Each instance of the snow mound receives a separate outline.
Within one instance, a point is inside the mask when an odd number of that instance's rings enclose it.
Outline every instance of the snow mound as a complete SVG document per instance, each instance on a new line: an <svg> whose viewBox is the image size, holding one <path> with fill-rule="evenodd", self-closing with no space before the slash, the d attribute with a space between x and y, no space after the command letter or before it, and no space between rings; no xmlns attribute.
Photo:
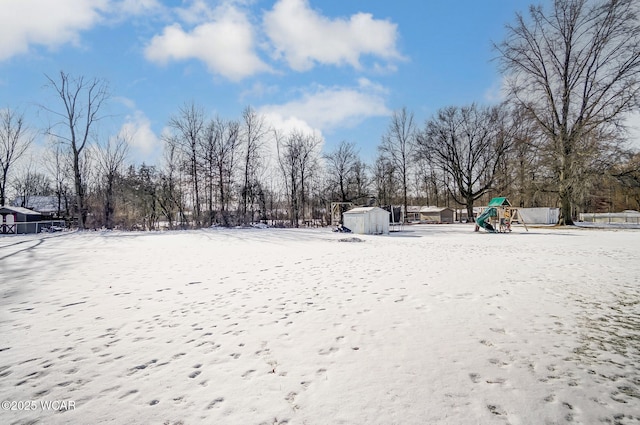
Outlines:
<svg viewBox="0 0 640 425"><path fill-rule="evenodd" d="M343 238L339 239L339 242L363 242L365 241L361 239L356 237L351 237L347 238Z"/></svg>

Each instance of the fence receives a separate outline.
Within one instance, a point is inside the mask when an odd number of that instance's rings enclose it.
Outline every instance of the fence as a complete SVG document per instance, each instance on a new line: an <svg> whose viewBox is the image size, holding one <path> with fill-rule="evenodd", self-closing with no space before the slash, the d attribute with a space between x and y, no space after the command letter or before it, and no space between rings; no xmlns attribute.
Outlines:
<svg viewBox="0 0 640 425"><path fill-rule="evenodd" d="M47 232L52 232L64 230L66 228L66 224L64 220L45 220L45 221L17 222L0 224L0 234L25 234Z"/></svg>
<svg viewBox="0 0 640 425"><path fill-rule="evenodd" d="M599 223L617 223L636 224L640 224L640 212L634 211L624 211L626 212L614 213L579 213L579 220L584 222Z"/></svg>

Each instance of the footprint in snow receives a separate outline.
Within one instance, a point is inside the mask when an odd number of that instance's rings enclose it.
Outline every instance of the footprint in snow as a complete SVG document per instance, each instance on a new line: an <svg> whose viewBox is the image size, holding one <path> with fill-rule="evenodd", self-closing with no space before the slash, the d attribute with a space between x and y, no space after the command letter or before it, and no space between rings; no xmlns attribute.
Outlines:
<svg viewBox="0 0 640 425"><path fill-rule="evenodd" d="M498 416L502 416L506 415L506 411L499 406L493 405L487 405L488 410L493 414Z"/></svg>
<svg viewBox="0 0 640 425"><path fill-rule="evenodd" d="M255 369L252 369L248 370L241 375L242 378L247 378L253 375L256 371Z"/></svg>
<svg viewBox="0 0 640 425"><path fill-rule="evenodd" d="M207 409L211 409L217 405L223 402L224 400L224 398L222 397L218 397L208 404Z"/></svg>

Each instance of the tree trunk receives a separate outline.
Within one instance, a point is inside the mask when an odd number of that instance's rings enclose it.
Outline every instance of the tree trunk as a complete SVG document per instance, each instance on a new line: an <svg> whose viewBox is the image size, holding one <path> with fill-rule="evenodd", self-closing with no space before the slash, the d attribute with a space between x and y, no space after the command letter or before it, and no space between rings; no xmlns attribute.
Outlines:
<svg viewBox="0 0 640 425"><path fill-rule="evenodd" d="M247 225L247 206L248 202L249 180L250 169L251 151L251 143L248 139L247 151L245 159L244 182L242 193L242 202L241 215L242 213L241 221L243 225Z"/></svg>
<svg viewBox="0 0 640 425"><path fill-rule="evenodd" d="M403 222L407 221L408 208L407 179L407 172L405 169L403 172L403 204L404 208L403 217Z"/></svg>
<svg viewBox="0 0 640 425"><path fill-rule="evenodd" d="M84 191L82 185L82 178L80 170L79 159L79 153L74 147L73 152L74 157L73 159L74 175L74 179L76 194L76 205L78 216L78 224L80 229L84 230L86 227L86 213L84 203Z"/></svg>
<svg viewBox="0 0 640 425"><path fill-rule="evenodd" d="M574 223L572 217L572 203L570 197L570 192L566 190L562 190L560 194L560 201L561 205L559 221L558 224L561 225L573 225Z"/></svg>
<svg viewBox="0 0 640 425"><path fill-rule="evenodd" d="M197 165L196 149L195 144L192 151L191 164L191 174L193 179L194 195L194 200L195 204L194 206L195 220L195 224L197 228L201 227L201 220L200 197L199 178L198 174Z"/></svg>
<svg viewBox="0 0 640 425"><path fill-rule="evenodd" d="M7 174L6 170L3 170L3 176L0 188L0 207L4 206L5 204L5 191L7 179Z"/></svg>
<svg viewBox="0 0 640 425"><path fill-rule="evenodd" d="M473 195L469 194L470 195L466 197L466 205L468 221L470 223L475 223L474 213L473 208L474 202Z"/></svg>
<svg viewBox="0 0 640 425"><path fill-rule="evenodd" d="M220 213L222 221L223 226L228 227L229 224L225 206L225 192L224 183L225 185L224 176L224 170L221 162L218 168L218 179L219 191Z"/></svg>
<svg viewBox="0 0 640 425"><path fill-rule="evenodd" d="M561 169L558 177L559 183L559 198L561 207L558 225L573 225L572 214L572 196L573 190L570 179L572 174L571 166L572 148L575 142L569 139L568 135L563 135L562 140L561 163Z"/></svg>
<svg viewBox="0 0 640 425"><path fill-rule="evenodd" d="M106 197L105 208L105 225L107 229L113 229L113 214L114 210L113 203L113 177L108 175L107 179L108 179L105 199Z"/></svg>

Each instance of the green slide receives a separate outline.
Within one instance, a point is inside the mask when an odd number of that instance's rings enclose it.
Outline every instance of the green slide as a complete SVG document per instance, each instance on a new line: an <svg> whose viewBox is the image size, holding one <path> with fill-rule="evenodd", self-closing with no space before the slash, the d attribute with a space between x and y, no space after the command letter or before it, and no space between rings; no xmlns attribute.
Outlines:
<svg viewBox="0 0 640 425"><path fill-rule="evenodd" d="M489 232L495 232L495 230L491 224L487 221L491 217L496 216L497 214L496 208L486 208L482 213L476 220L477 225L483 228Z"/></svg>

